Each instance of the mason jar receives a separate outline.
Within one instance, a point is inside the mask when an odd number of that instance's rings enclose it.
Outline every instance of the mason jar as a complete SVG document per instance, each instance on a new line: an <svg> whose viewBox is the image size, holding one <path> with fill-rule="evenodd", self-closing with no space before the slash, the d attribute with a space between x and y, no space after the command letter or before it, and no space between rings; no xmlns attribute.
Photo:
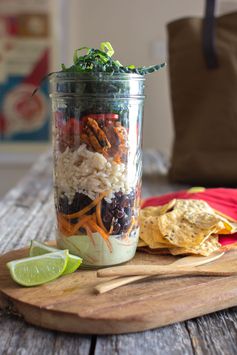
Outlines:
<svg viewBox="0 0 237 355"><path fill-rule="evenodd" d="M133 258L136 250L139 234L139 225L138 220L140 204L142 164L141 142L144 93L144 76L135 74L110 74L106 73L92 74L65 72L52 74L51 83L51 93L53 117L54 175L54 193L57 222L57 246L62 249L68 249L70 253L80 256L83 260L83 265L90 268L115 265L125 262Z"/></svg>

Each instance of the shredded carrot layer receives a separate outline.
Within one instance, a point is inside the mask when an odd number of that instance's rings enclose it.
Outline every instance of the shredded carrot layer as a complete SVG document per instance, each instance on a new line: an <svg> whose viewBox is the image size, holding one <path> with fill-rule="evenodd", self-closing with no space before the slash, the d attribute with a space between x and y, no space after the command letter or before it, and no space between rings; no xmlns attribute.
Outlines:
<svg viewBox="0 0 237 355"><path fill-rule="evenodd" d="M92 220L88 222L88 226L89 224L95 231L99 232L104 239L107 240L109 236L104 230L93 221Z"/></svg>
<svg viewBox="0 0 237 355"><path fill-rule="evenodd" d="M96 223L97 222L96 215L94 212L92 215L92 220Z"/></svg>
<svg viewBox="0 0 237 355"><path fill-rule="evenodd" d="M58 223L60 230L64 231L65 233L66 231L66 235L71 235L72 227L72 225L66 220L62 214L58 213L57 216Z"/></svg>
<svg viewBox="0 0 237 355"><path fill-rule="evenodd" d="M95 246L95 242L93 236L93 232L98 232L102 237L105 241L111 253L112 252L112 248L111 244L109 240L109 236L110 232L107 231L103 223L101 215L101 202L104 197L109 193L107 192L102 193L86 207L79 211L71 214L57 214L58 220L59 228L65 236L70 236L75 234L81 227L85 228L87 235ZM89 215L84 215L88 212L96 205L96 213ZM68 220L76 218L80 220L75 224L71 224Z"/></svg>
<svg viewBox="0 0 237 355"><path fill-rule="evenodd" d="M104 231L105 232L107 233L107 231L103 223L101 215L101 200L100 200L96 207L96 216L98 224Z"/></svg>
<svg viewBox="0 0 237 355"><path fill-rule="evenodd" d="M112 219L110 228L108 233L110 234L108 235L111 235L113 231L114 225L114 218L115 220L114 216Z"/></svg>
<svg viewBox="0 0 237 355"><path fill-rule="evenodd" d="M85 223L92 218L91 217L90 215L84 215L86 216L82 216L78 222L76 224L72 225L72 233L75 234L83 225L84 227L84 223Z"/></svg>
<svg viewBox="0 0 237 355"><path fill-rule="evenodd" d="M131 222L131 223L128 230L127 231L125 235L125 238L128 238L134 226L135 222L135 218L133 216Z"/></svg>
<svg viewBox="0 0 237 355"><path fill-rule="evenodd" d="M71 233L67 231L67 230L63 228L63 226L59 224L58 226L60 231L63 235L68 237L71 236Z"/></svg>
<svg viewBox="0 0 237 355"><path fill-rule="evenodd" d="M105 233L103 229L99 226L92 220L91 219L88 223L93 230L93 231L97 232L101 235L105 242L110 252L112 252L112 246L110 241L109 240L109 234Z"/></svg>
<svg viewBox="0 0 237 355"><path fill-rule="evenodd" d="M68 219L75 218L79 218L85 214L98 204L108 193L109 192L103 192L94 200L87 206L85 207L81 210L77 212L70 214L63 214L64 218Z"/></svg>
<svg viewBox="0 0 237 355"><path fill-rule="evenodd" d="M85 228L87 235L90 239L93 245L95 246L95 243L92 232L89 226L87 225L89 224L84 224L83 227Z"/></svg>

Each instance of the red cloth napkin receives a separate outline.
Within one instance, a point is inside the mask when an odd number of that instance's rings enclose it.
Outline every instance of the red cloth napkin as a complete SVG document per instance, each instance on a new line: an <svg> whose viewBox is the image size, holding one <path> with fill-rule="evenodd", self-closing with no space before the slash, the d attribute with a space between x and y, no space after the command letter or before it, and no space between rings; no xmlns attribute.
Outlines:
<svg viewBox="0 0 237 355"><path fill-rule="evenodd" d="M193 192L194 189L180 191L167 194L160 196L152 197L145 199L142 203L142 208L152 206L156 206L163 205L167 203L173 199L197 199L206 201L212 208L222 213L228 218L233 221L237 222L237 189L225 188L210 188L206 189L201 187L198 192ZM229 235L223 235L219 236L219 242L223 245L228 245L237 242L237 233Z"/></svg>

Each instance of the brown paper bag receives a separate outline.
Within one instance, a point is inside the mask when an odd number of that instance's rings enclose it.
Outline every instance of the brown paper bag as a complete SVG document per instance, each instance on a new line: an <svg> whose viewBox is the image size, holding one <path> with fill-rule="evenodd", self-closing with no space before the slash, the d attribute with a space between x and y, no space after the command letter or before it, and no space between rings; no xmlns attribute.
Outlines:
<svg viewBox="0 0 237 355"><path fill-rule="evenodd" d="M237 185L237 12L214 18L214 1L207 1L206 14L205 19L197 18L184 18L168 24L169 56L170 85L175 135L171 165L169 175L171 180L185 183L209 185Z"/></svg>

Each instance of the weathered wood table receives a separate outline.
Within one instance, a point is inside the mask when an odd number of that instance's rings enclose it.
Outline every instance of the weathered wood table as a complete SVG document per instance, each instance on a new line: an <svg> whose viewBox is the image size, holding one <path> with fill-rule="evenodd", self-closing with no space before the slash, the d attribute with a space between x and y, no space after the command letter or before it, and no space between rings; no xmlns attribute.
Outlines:
<svg viewBox="0 0 237 355"><path fill-rule="evenodd" d="M162 328L135 334L107 336L87 336L61 333L42 329L26 324L23 319L9 312L0 312L0 354L17 355L83 354L104 354L108 355L121 354L141 355L163 354L167 355L178 354L237 354L237 307L224 311ZM19 248L28 244L30 240L36 238L42 241L54 239L54 214L52 192L52 162L49 155L43 155L24 179L0 201L0 254L15 248ZM143 196L155 195L182 188L183 186L170 185L164 175L144 177Z"/></svg>

